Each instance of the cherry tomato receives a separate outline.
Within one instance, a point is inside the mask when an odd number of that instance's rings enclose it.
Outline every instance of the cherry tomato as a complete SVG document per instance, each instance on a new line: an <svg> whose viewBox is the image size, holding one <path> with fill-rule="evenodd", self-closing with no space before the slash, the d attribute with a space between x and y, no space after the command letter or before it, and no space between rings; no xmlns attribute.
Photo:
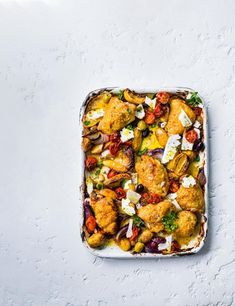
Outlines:
<svg viewBox="0 0 235 306"><path fill-rule="evenodd" d="M154 113L149 111L147 111L145 116L144 119L145 123L148 124L153 124L154 123L156 118L155 117Z"/></svg>
<svg viewBox="0 0 235 306"><path fill-rule="evenodd" d="M159 195L155 193L150 193L149 195L149 199L148 203L156 203L160 202L161 199Z"/></svg>
<svg viewBox="0 0 235 306"><path fill-rule="evenodd" d="M93 233L96 227L96 220L94 216L90 215L87 219L85 223L87 229L89 233Z"/></svg>
<svg viewBox="0 0 235 306"><path fill-rule="evenodd" d="M107 177L108 179L113 177L119 173L115 171L116 170L110 169L107 175Z"/></svg>
<svg viewBox="0 0 235 306"><path fill-rule="evenodd" d="M96 158L92 156L88 156L86 159L85 164L88 171L90 171L94 169L97 165L97 160Z"/></svg>
<svg viewBox="0 0 235 306"><path fill-rule="evenodd" d="M134 225L132 231L133 233L131 237L130 236L130 241L132 241L136 240L137 236L138 236L138 232L139 232L137 227L135 226Z"/></svg>
<svg viewBox="0 0 235 306"><path fill-rule="evenodd" d="M165 92L158 92L156 98L157 96L157 100L161 103L164 104L168 103L170 97L169 93Z"/></svg>
<svg viewBox="0 0 235 306"><path fill-rule="evenodd" d="M112 142L109 146L110 153L115 156L116 156L120 148L120 142Z"/></svg>
<svg viewBox="0 0 235 306"><path fill-rule="evenodd" d="M164 112L160 103L157 103L157 104L154 111L154 115L158 118L162 116Z"/></svg>
<svg viewBox="0 0 235 306"><path fill-rule="evenodd" d="M160 196L154 193L150 193L150 194L147 193L143 193L142 198L141 196L141 201L143 204L147 204L156 203L160 202L161 199Z"/></svg>
<svg viewBox="0 0 235 306"><path fill-rule="evenodd" d="M202 111L202 108L199 107L195 107L193 110L196 116L200 116Z"/></svg>
<svg viewBox="0 0 235 306"><path fill-rule="evenodd" d="M189 130L188 132L187 130L185 137L188 142L193 143L198 139L198 135L196 131L194 130Z"/></svg>
<svg viewBox="0 0 235 306"><path fill-rule="evenodd" d="M169 188L172 193L174 193L178 191L179 187L179 182L176 180L172 180L171 179Z"/></svg>
<svg viewBox="0 0 235 306"><path fill-rule="evenodd" d="M132 141L130 139L129 141L127 141L123 144L127 146L132 146Z"/></svg>
<svg viewBox="0 0 235 306"><path fill-rule="evenodd" d="M110 135L110 141L113 142L120 142L120 134L117 132Z"/></svg>
<svg viewBox="0 0 235 306"><path fill-rule="evenodd" d="M116 195L117 195L117 199L120 200L126 198L126 192L123 188L119 187L115 189Z"/></svg>

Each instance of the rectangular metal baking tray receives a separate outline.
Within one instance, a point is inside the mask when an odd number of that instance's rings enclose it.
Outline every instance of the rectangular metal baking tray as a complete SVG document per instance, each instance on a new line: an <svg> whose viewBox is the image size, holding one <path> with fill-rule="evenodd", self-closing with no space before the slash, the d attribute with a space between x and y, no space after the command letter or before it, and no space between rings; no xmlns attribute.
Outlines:
<svg viewBox="0 0 235 306"><path fill-rule="evenodd" d="M84 153L82 149L82 131L83 127L82 122L82 118L89 100L95 95L103 91L109 91L114 93L126 89L119 87L107 87L105 88L97 89L90 92L86 97L80 109L79 118L79 141L80 139L79 148L80 164L78 170L80 174L79 184L80 188L79 207L80 229L80 233L82 238L82 242L85 247L89 252L95 256L107 258L124 258L122 259L141 258L147 259L150 258L165 258L178 256L189 255L197 253L201 250L204 245L207 234L208 226L208 204L209 200L208 193L209 169L208 162L208 128L207 111L204 99L199 95L203 103L204 116L203 129L204 127L205 157L205 162L204 169L206 178L205 193L204 195L205 199L205 211L202 224L200 231L200 239L196 239L195 243L187 250L176 253L170 254L142 253L138 254L134 254L127 252L122 251L119 247L115 245L111 245L106 247L102 249L94 249L89 246L84 238L83 232L84 214L83 210L84 190ZM190 93L196 91L192 89L185 87L164 87L160 88L130 88L133 90L140 93L148 93L162 91L166 91L174 93L177 93L186 91Z"/></svg>

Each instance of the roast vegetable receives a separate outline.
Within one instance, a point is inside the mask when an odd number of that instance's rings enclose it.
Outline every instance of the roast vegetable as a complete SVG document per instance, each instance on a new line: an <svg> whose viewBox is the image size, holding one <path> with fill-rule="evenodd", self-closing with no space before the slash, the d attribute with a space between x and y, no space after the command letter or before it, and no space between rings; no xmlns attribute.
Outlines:
<svg viewBox="0 0 235 306"><path fill-rule="evenodd" d="M159 143L162 147L165 147L168 139L168 136L165 130L161 128L157 128L155 132L157 139Z"/></svg>
<svg viewBox="0 0 235 306"><path fill-rule="evenodd" d="M118 174L114 176L109 179L105 180L104 183L105 186L114 187L120 185L121 181L125 179L127 179L131 177L130 174L126 173L120 173L122 174Z"/></svg>
<svg viewBox="0 0 235 306"><path fill-rule="evenodd" d="M142 139L142 132L137 128L135 128L134 131L134 138L132 142L132 147L135 152L139 151L140 147L141 147Z"/></svg>
<svg viewBox="0 0 235 306"><path fill-rule="evenodd" d="M141 104L144 103L145 99L145 97L139 94L135 93L135 92L128 89L125 89L124 92L124 96L125 100L131 103L137 104Z"/></svg>
<svg viewBox="0 0 235 306"><path fill-rule="evenodd" d="M167 169L173 172L174 172L175 175L179 177L180 176L184 174L187 170L189 165L189 160L187 155L183 153L181 153L177 155L167 164Z"/></svg>

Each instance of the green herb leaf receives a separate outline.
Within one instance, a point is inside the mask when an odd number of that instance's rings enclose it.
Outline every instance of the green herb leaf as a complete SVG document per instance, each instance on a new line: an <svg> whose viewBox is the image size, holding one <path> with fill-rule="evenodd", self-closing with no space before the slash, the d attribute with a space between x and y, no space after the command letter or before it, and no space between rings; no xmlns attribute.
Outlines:
<svg viewBox="0 0 235 306"><path fill-rule="evenodd" d="M124 188L125 184L128 180L129 179L125 179L121 181L121 185L123 189Z"/></svg>
<svg viewBox="0 0 235 306"><path fill-rule="evenodd" d="M95 174L97 177L99 175L101 170L100 169L96 169Z"/></svg>
<svg viewBox="0 0 235 306"><path fill-rule="evenodd" d="M154 128L158 125L155 123L151 125L151 128Z"/></svg>
<svg viewBox="0 0 235 306"><path fill-rule="evenodd" d="M199 162L200 161L200 157L201 156L197 155L194 160L194 161Z"/></svg>
<svg viewBox="0 0 235 306"><path fill-rule="evenodd" d="M135 226L140 227L145 226L145 224L143 220L139 217L137 215L133 215L132 217L134 225L137 225Z"/></svg>
<svg viewBox="0 0 235 306"><path fill-rule="evenodd" d="M123 91L121 90L117 93L117 97L121 100L123 97Z"/></svg>
<svg viewBox="0 0 235 306"><path fill-rule="evenodd" d="M130 124L126 126L127 129L132 130L133 130L133 128L132 124Z"/></svg>
<svg viewBox="0 0 235 306"><path fill-rule="evenodd" d="M147 150L149 149L145 148L144 149L137 152L137 155L140 156L147 152Z"/></svg>
<svg viewBox="0 0 235 306"><path fill-rule="evenodd" d="M171 211L163 217L162 220L163 223L166 231L168 232L172 232L176 230L178 226L175 222L178 217L177 218L177 213L175 211Z"/></svg>
<svg viewBox="0 0 235 306"><path fill-rule="evenodd" d="M84 121L84 125L87 126L90 124L90 121Z"/></svg>
<svg viewBox="0 0 235 306"><path fill-rule="evenodd" d="M193 92L190 98L185 101L190 105L194 107L199 106L197 105L202 104L202 100L201 99L198 95L198 92Z"/></svg>
<svg viewBox="0 0 235 306"><path fill-rule="evenodd" d="M148 93L147 96L148 98L153 99L155 95L155 93Z"/></svg>
<svg viewBox="0 0 235 306"><path fill-rule="evenodd" d="M98 160L97 165L98 167L102 167L103 164L101 160Z"/></svg>
<svg viewBox="0 0 235 306"><path fill-rule="evenodd" d="M96 186L97 189L100 190L104 189L104 185L101 183L97 183Z"/></svg>

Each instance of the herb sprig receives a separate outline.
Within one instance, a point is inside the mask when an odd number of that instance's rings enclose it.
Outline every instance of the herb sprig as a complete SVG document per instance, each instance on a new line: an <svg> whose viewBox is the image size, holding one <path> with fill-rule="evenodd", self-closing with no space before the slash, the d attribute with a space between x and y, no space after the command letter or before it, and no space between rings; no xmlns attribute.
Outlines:
<svg viewBox="0 0 235 306"><path fill-rule="evenodd" d="M171 211L167 213L162 219L162 221L164 225L166 231L168 232L172 232L176 230L178 226L175 222L178 217L177 218L177 213L175 211Z"/></svg>
<svg viewBox="0 0 235 306"><path fill-rule="evenodd" d="M140 227L145 226L145 224L143 220L139 217L137 215L133 215L132 217L134 225L137 225L135 226Z"/></svg>
<svg viewBox="0 0 235 306"><path fill-rule="evenodd" d="M190 105L194 107L196 107L200 104L202 104L202 100L201 99L198 95L198 92L193 92L190 97L191 98L186 99L186 102Z"/></svg>

